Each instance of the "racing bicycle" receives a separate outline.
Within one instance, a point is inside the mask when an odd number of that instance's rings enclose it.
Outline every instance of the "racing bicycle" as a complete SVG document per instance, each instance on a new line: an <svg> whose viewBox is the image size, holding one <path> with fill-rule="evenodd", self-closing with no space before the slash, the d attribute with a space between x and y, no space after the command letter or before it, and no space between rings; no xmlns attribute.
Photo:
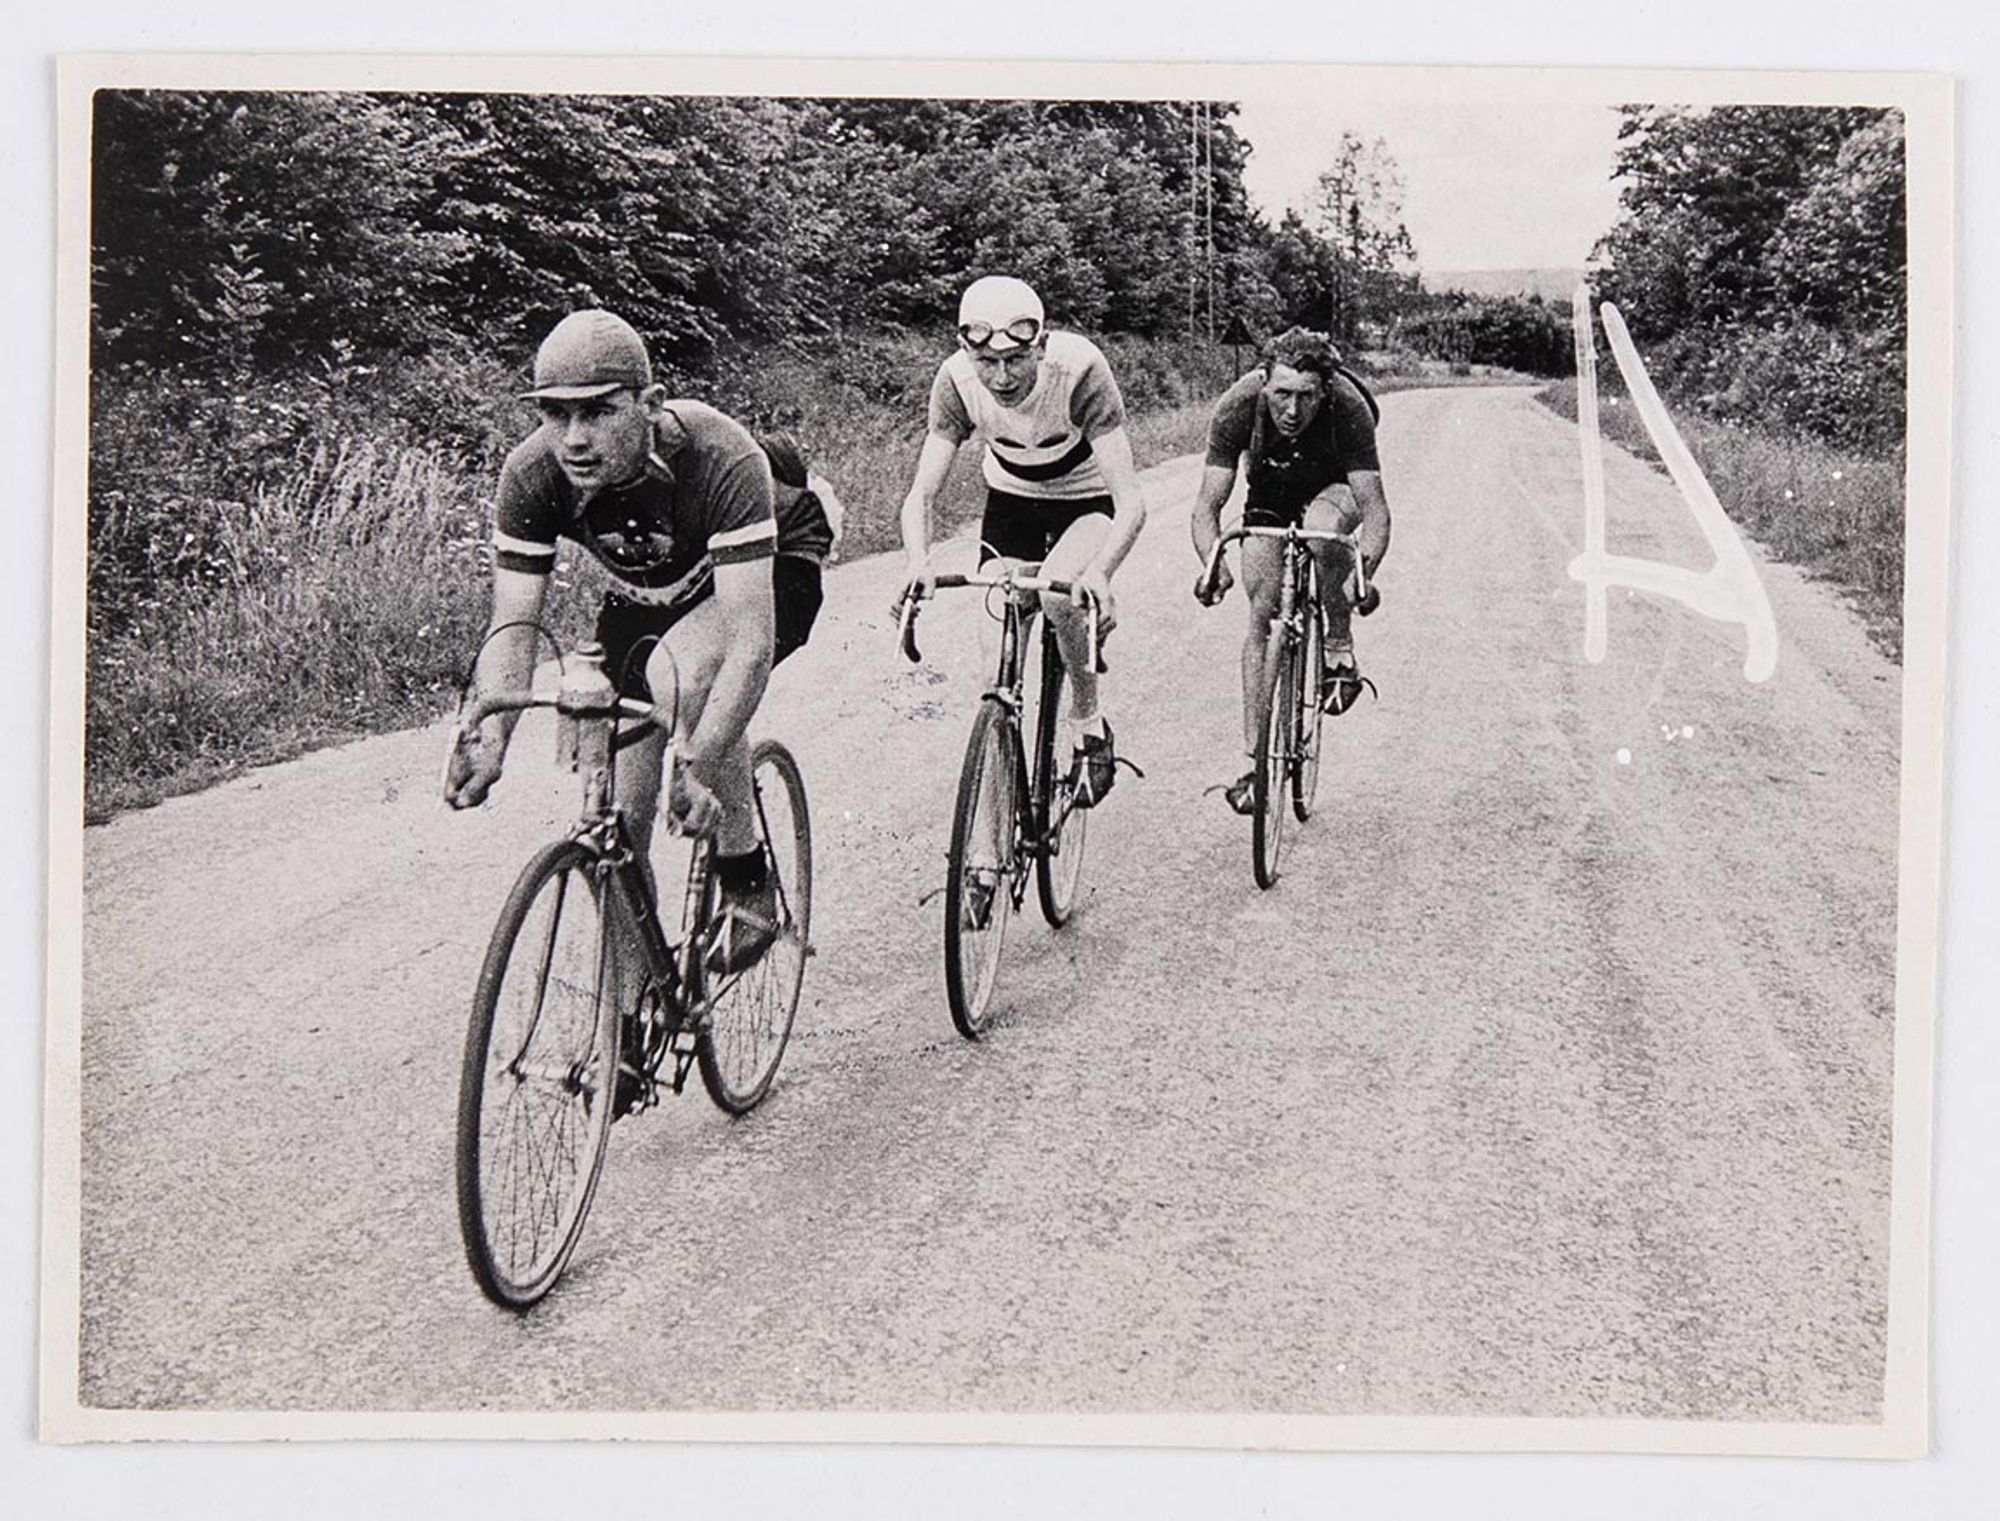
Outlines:
<svg viewBox="0 0 2000 1521"><path fill-rule="evenodd" d="M1023 600L1033 594L1073 595L1071 582L1038 576L1033 565L998 574L939 574L932 583L937 589L982 588L1000 603L1001 638L993 677L982 696L967 744L955 800L945 888L944 962L947 997L953 1024L966 1039L979 1039L989 1027L1007 924L1024 903L1031 874L1043 917L1055 929L1065 924L1075 909L1085 852L1088 810L1079 806L1066 758L1057 755L1066 673L1055 634L1045 618L1041 629L1032 764L1025 741L1028 619ZM921 658L914 636L919 600L906 596L899 613L900 648L913 663ZM1099 611L1094 601L1089 610L1089 660L1098 667Z"/></svg>
<svg viewBox="0 0 2000 1521"><path fill-rule="evenodd" d="M540 1301L560 1278L577 1245L600 1178L613 1119L655 1105L665 1087L678 1095L694 1067L715 1104L733 1115L748 1112L768 1093L791 1032L810 946L813 862L804 779L787 748L767 738L753 746L754 817L777 902L776 938L759 958L732 966L709 841L695 840L683 898L681 938L671 942L662 926L650 873L635 851L612 785L616 753L655 724L668 732L662 797L671 798L676 757L670 714L619 694L605 673L599 646L587 643L564 657L559 690L497 692L478 697L462 714L453 735L454 748L491 715L548 707L557 711L560 753L583 779L583 813L571 832L541 849L525 866L500 911L477 983L464 1054L457 1116L456 1193L464 1249L473 1275L489 1299L520 1312Z"/></svg>
<svg viewBox="0 0 2000 1521"><path fill-rule="evenodd" d="M1299 824L1311 819L1322 766L1322 688L1326 665L1326 631L1317 560L1307 546L1314 540L1342 544L1349 550L1355 577L1354 608L1364 616L1380 604L1353 534L1293 525L1283 527L1239 526L1218 537L1196 588L1203 602L1213 602L1223 552L1228 544L1256 536L1283 541L1278 607L1270 622L1265 667L1268 694L1263 739L1254 756L1252 855L1253 874L1259 886L1268 890L1278 881L1287 805Z"/></svg>

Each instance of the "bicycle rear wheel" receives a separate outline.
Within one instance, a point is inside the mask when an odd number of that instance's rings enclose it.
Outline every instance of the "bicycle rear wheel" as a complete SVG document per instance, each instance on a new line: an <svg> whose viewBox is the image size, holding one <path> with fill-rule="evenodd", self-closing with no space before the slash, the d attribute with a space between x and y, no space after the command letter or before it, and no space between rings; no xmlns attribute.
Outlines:
<svg viewBox="0 0 2000 1521"><path fill-rule="evenodd" d="M708 1014L700 1026L695 1050L703 1082L714 1103L732 1115L746 1112L762 1100L773 1081L795 1019L809 947L812 894L811 834L805 786L796 761L782 744L770 739L759 741L752 752L753 788L759 836L776 890L778 934L768 951L742 973L717 981L711 989ZM712 920L717 888L711 876L707 917Z"/></svg>
<svg viewBox="0 0 2000 1521"><path fill-rule="evenodd" d="M1278 879L1286 805L1285 794L1289 764L1289 742L1295 723L1294 707L1296 682L1294 641L1282 624L1274 626L1267 650L1266 669L1270 687L1264 738L1257 755L1254 774L1253 873L1259 887L1269 889Z"/></svg>
<svg viewBox="0 0 2000 1521"><path fill-rule="evenodd" d="M1294 814L1301 824L1312 816L1320 774L1323 718L1321 691L1325 668L1325 627L1323 610L1316 602L1316 588L1309 588L1315 595L1307 614L1305 636L1297 658L1299 668L1293 710L1296 719L1292 742L1291 797Z"/></svg>
<svg viewBox="0 0 2000 1521"><path fill-rule="evenodd" d="M1043 845L1036 857L1037 892L1044 918L1053 927L1062 927L1075 908L1083 862L1089 811L1075 807L1068 769L1057 769L1066 758L1057 754L1067 676L1054 635L1045 625L1043 632L1034 786L1033 794L1037 802L1034 824Z"/></svg>
<svg viewBox="0 0 2000 1521"><path fill-rule="evenodd" d="M997 698L982 700L969 740L959 782L948 860L945 899L945 973L948 1002L954 1026L968 1039L978 1039L990 1024L990 1003L999 970L1006 929L1022 888L1018 734L1010 713Z"/></svg>
<svg viewBox="0 0 2000 1521"><path fill-rule="evenodd" d="M488 1297L507 1308L526 1310L545 1295L564 1271L578 1242L602 1168L611 1120L618 1059L619 1009L596 854L574 840L546 846L525 868L502 907L477 984L462 1068L456 1152L457 1194L462 1237L470 1269Z"/></svg>

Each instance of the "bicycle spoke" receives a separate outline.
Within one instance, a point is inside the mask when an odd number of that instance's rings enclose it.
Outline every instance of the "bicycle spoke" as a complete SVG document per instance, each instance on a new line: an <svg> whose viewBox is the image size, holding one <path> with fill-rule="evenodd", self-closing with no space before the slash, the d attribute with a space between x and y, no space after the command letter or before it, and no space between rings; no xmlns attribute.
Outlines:
<svg viewBox="0 0 2000 1521"><path fill-rule="evenodd" d="M564 842L545 851L524 872L502 915L482 974L468 1046L461 1097L458 1165L461 1222L469 1261L483 1288L500 1303L522 1309L548 1290L574 1248L603 1157L615 1040L607 998L614 952L593 875L597 859L581 844Z"/></svg>
<svg viewBox="0 0 2000 1521"><path fill-rule="evenodd" d="M696 1049L704 1084L717 1105L735 1114L754 1107L769 1089L791 1032L808 954L811 901L811 839L804 785L792 757L782 746L766 739L753 752L753 794L758 831L774 892L776 931L773 940L751 964L733 972L710 972ZM703 903L704 920L713 915L716 895L712 886ZM693 929L704 941L710 937L699 924Z"/></svg>

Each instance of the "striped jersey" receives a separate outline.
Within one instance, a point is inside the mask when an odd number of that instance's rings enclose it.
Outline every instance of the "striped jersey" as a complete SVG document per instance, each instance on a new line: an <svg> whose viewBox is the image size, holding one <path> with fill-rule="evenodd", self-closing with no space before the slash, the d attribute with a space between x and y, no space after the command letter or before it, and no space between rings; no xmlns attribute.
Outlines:
<svg viewBox="0 0 2000 1521"><path fill-rule="evenodd" d="M1125 425L1124 402L1105 356L1092 342L1075 333L1050 331L1034 389L1018 406L1005 406L980 382L972 357L961 349L944 362L933 381L928 410L929 430L961 443L976 433L985 440L984 476L991 489L1033 499L1072 500L1103 495L1109 490L1090 446L1094 440Z"/></svg>
<svg viewBox="0 0 2000 1521"><path fill-rule="evenodd" d="M610 572L618 595L652 605L675 607L697 600L710 589L715 565L770 557L778 548L772 471L764 451L744 427L704 403L676 399L666 404L639 477L583 496L564 474L544 429L538 429L512 451L502 468L495 510L494 557L499 568L546 574L555 567L557 540L566 538L582 546Z"/></svg>

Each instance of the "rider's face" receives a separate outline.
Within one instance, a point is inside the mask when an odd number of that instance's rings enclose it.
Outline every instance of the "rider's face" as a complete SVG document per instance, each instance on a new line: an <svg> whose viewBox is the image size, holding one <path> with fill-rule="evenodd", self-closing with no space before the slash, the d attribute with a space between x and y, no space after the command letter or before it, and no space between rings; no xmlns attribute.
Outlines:
<svg viewBox="0 0 2000 1521"><path fill-rule="evenodd" d="M1046 342L1045 335L1032 343L998 355L989 348L967 346L978 379L993 396L1004 405L1014 406L1025 400L1035 388Z"/></svg>
<svg viewBox="0 0 2000 1521"><path fill-rule="evenodd" d="M1263 396L1273 421L1284 436L1294 439L1303 432L1316 415L1324 396L1324 383L1314 371L1294 369L1282 364L1273 364L1263 388Z"/></svg>
<svg viewBox="0 0 2000 1521"><path fill-rule="evenodd" d="M586 493L633 479L642 470L650 442L652 413L639 393L623 388L604 397L573 400L544 398L536 403L560 468L575 487Z"/></svg>

